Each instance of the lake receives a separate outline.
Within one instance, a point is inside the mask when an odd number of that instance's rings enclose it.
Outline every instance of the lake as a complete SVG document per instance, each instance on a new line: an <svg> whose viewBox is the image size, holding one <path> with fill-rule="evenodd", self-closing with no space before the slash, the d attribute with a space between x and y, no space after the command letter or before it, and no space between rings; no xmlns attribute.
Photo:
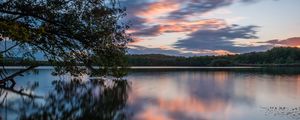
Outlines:
<svg viewBox="0 0 300 120"><path fill-rule="evenodd" d="M1 119L90 119L106 119L153 120L300 120L300 68L245 68L190 68L186 67L181 69L171 68L134 69L129 71L128 75L122 79L115 80L84 76L77 77L63 76L52 76L52 69L39 69L34 72L27 73L23 76L19 76L15 79L16 84L12 89L8 85L0 87L0 99L1 107L0 111ZM15 71L18 69L12 69L7 72Z"/></svg>

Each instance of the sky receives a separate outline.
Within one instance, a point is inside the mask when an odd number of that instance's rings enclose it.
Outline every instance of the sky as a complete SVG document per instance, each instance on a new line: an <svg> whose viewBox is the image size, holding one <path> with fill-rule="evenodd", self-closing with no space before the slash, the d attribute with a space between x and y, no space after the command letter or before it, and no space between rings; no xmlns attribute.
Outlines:
<svg viewBox="0 0 300 120"><path fill-rule="evenodd" d="M129 54L161 54L181 56L192 56L215 55L237 54L258 51L264 51L276 46L283 46L300 47L300 0L121 0L121 6L126 7L127 16L123 19L129 24L130 28L127 32L133 40L129 44Z"/></svg>

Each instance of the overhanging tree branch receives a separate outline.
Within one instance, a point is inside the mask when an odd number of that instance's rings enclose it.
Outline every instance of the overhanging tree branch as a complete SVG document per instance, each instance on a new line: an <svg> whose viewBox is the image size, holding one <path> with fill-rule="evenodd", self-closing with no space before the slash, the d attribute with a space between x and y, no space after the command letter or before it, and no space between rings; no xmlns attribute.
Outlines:
<svg viewBox="0 0 300 120"><path fill-rule="evenodd" d="M33 69L37 67L37 66L34 65L34 66L27 67L26 69L23 69L17 72L16 72L11 75L4 78L5 79L0 80L0 84L5 83L7 81L12 80L17 76L21 75L21 74Z"/></svg>
<svg viewBox="0 0 300 120"><path fill-rule="evenodd" d="M7 52L12 49L21 44L16 44L12 46L11 46L3 51L0 51L0 54Z"/></svg>
<svg viewBox="0 0 300 120"><path fill-rule="evenodd" d="M92 66L102 66L98 68L113 66L124 66L125 63L121 60L123 55L126 53L126 46L129 40L130 40L125 31L128 27L128 26L119 22L121 18L125 15L125 10L117 7L119 3L115 0L95 0L91 1L55 0L36 1L28 0L10 0L11 2L7 4L1 4L0 13L0 34L6 36L14 42L18 43L25 48L17 47L21 50L27 50L17 56L31 58L32 62L38 62L33 58L36 53L43 53L47 56L46 60L54 66L62 68L67 72L71 72L81 70L83 65L84 67L92 71L100 71L104 69L96 69ZM0 53L6 53L10 50L3 51ZM5 78L4 81L10 80L9 78Z"/></svg>

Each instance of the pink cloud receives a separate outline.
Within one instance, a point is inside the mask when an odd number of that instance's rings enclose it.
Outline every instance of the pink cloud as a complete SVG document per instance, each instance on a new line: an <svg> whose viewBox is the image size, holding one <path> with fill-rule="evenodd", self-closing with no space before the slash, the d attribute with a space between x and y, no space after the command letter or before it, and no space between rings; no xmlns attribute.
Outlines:
<svg viewBox="0 0 300 120"><path fill-rule="evenodd" d="M170 23L168 23L161 25L156 25L143 29L132 29L130 30L132 35L137 36L156 36L160 35L164 33L183 32L188 32L186 33L194 32L201 29L203 30L210 29L218 29L223 28L227 25L226 24L224 20L216 19L205 19L207 20L189 21L180 21L176 22L174 21L170 21Z"/></svg>
<svg viewBox="0 0 300 120"><path fill-rule="evenodd" d="M300 47L300 37L292 37L294 38L290 38L283 40L271 40L264 42L259 42L262 43L267 43L275 45L284 46L296 47Z"/></svg>
<svg viewBox="0 0 300 120"><path fill-rule="evenodd" d="M148 5L144 7L147 9L143 9L141 10L136 12L136 15L141 17L150 18L148 17L152 18L153 16L164 15L176 10L180 9L180 4L173 1L170 1L163 0L155 2L148 4L146 4Z"/></svg>

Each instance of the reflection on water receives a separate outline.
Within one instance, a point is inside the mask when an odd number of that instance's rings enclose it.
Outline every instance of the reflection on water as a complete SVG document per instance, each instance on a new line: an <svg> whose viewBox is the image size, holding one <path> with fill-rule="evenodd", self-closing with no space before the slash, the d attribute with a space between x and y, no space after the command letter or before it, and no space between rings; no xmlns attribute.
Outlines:
<svg viewBox="0 0 300 120"><path fill-rule="evenodd" d="M156 70L137 70L131 71L125 80L100 80L96 79L90 80L86 77L78 78L70 78L66 76L57 77L51 76L51 70L40 70L38 74L30 74L23 77L18 77L16 81L17 83L13 89L2 87L0 95L1 108L0 110L2 119L47 119L113 119L117 120L121 119L146 120L266 120L270 119L275 120L296 120L300 119L299 109L300 107L300 73L297 68L289 69L256 69L211 69L191 70L187 69L173 70Z"/></svg>
<svg viewBox="0 0 300 120"><path fill-rule="evenodd" d="M45 91L41 89L43 97L36 96L34 92L38 87L39 83L36 83L25 89L19 90L20 91L10 88L2 87L1 92L1 99L5 101L1 105L2 118L10 119L33 120L100 120L125 119L125 112L122 111L126 103L127 98L130 87L126 80L107 80L99 79L87 80L80 78L73 78L66 80L61 79L59 80L54 80L47 86L51 86L51 88ZM10 96L6 95L10 94Z"/></svg>
<svg viewBox="0 0 300 120"><path fill-rule="evenodd" d="M300 107L277 107L279 106L274 107L270 106L271 107L262 107L262 110L263 108L266 112L264 113L269 116L279 116L286 119L292 119L299 120L300 118Z"/></svg>

